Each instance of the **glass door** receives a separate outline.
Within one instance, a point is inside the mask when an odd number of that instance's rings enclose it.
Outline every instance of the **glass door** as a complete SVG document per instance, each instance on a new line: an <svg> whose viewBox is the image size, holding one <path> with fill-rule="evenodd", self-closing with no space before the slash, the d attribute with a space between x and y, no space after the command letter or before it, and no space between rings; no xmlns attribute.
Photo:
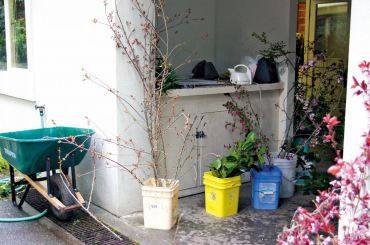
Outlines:
<svg viewBox="0 0 370 245"><path fill-rule="evenodd" d="M347 1L321 1L315 0L310 8L314 8L315 13L310 15L316 18L310 22L310 27L312 28L309 40L316 40L315 49L322 51L326 51L327 58L331 60L339 60L347 64L348 56L349 32L349 17L350 3Z"/></svg>
<svg viewBox="0 0 370 245"><path fill-rule="evenodd" d="M305 44L306 47L304 59L306 63L313 58L315 54L325 54L325 62L317 61L316 66L317 71L320 72L320 68L324 72L328 73L329 71L328 77L330 77L330 68L333 66L343 66L343 81L333 81L343 83L344 88L346 85L346 75L348 59L349 40L350 20L350 0L306 0L306 6L307 10L306 17ZM331 91L333 97L341 98L343 104L345 101L344 95L339 95L344 91ZM316 87L321 85L310 81L306 81L311 87L313 92Z"/></svg>

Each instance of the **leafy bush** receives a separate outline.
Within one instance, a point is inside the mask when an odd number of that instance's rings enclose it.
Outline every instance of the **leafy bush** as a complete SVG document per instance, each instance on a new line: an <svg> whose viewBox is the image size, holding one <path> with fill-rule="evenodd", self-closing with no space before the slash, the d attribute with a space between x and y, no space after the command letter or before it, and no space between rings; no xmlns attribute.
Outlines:
<svg viewBox="0 0 370 245"><path fill-rule="evenodd" d="M0 173L4 171L4 170L8 170L9 166L7 162L2 158L1 153L0 156Z"/></svg>
<svg viewBox="0 0 370 245"><path fill-rule="evenodd" d="M261 169L260 165L264 164L265 161L264 156L267 150L267 146L260 144L255 132L251 131L243 141L239 141L229 150L229 154L220 158L216 159L210 167L210 169L212 172L213 176L220 178L228 178L240 175L242 173L249 171L252 167L256 167L257 169ZM255 163L258 162L258 165Z"/></svg>
<svg viewBox="0 0 370 245"><path fill-rule="evenodd" d="M319 194L319 191L323 191L329 189L327 188L331 187L330 183L334 178L329 174L325 172L319 172L315 170L310 171L308 170L301 172L297 178L296 185L302 189L304 195L309 194L315 194L315 195Z"/></svg>
<svg viewBox="0 0 370 245"><path fill-rule="evenodd" d="M0 183L0 198L3 197L7 197L9 195L9 191L10 187L8 183Z"/></svg>

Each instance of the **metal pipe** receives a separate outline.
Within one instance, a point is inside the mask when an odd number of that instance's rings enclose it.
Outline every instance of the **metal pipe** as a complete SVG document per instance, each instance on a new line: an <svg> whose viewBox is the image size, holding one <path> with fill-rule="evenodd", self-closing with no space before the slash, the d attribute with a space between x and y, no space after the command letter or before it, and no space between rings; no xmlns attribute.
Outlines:
<svg viewBox="0 0 370 245"><path fill-rule="evenodd" d="M46 127L45 126L45 105L39 106L35 105L35 110L39 110L40 115L41 127L42 128Z"/></svg>

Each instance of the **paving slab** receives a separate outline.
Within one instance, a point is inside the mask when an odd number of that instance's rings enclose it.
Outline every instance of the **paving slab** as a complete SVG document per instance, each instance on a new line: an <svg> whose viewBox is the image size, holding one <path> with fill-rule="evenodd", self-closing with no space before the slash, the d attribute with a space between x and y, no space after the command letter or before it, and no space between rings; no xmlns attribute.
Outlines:
<svg viewBox="0 0 370 245"><path fill-rule="evenodd" d="M117 217L98 207L94 206L92 210L95 215L105 222L109 224L123 234L137 241L142 245L191 244L213 245L224 244L241 244L245 245L252 244L275 244L277 236L290 221L295 211L298 206L309 208L313 208L312 200L314 196L306 196L298 194L289 199L280 199L280 204L279 209L271 211L259 211L252 208L250 198L250 184L243 184L240 192L239 211L237 215L225 218L218 218L206 214L204 207L204 194L195 195L179 199L179 208L178 212L181 217L178 225L169 231L165 231L149 229L145 229L143 225L143 216L142 212L135 213L131 215L121 217Z"/></svg>
<svg viewBox="0 0 370 245"><path fill-rule="evenodd" d="M67 242L59 237L51 230L40 222L46 218L42 218L37 221L33 221L10 223L4 223L0 222L0 244L23 245L59 245L72 244L69 242ZM14 207L11 201L7 199L2 199L0 202L0 218L16 218L29 216L29 213Z"/></svg>

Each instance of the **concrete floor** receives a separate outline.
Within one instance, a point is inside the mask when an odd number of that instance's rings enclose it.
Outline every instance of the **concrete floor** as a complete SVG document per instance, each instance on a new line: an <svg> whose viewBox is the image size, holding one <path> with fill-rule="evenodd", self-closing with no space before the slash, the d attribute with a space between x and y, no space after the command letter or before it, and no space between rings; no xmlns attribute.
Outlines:
<svg viewBox="0 0 370 245"><path fill-rule="evenodd" d="M298 194L289 199L280 199L280 204L279 209L272 211L259 211L252 208L250 203L250 184L244 184L240 190L239 210L238 214L234 216L221 219L206 214L204 207L204 194L196 195L180 199L178 212L181 217L180 222L171 231L165 231L146 229L143 226L143 218L142 213L136 213L131 215L118 218L97 207L92 210L98 217L118 231L143 245L190 244L210 244L214 245L223 244L274 244L278 234L281 232L284 226L288 225L295 211L298 206L311 207L313 196L305 196Z"/></svg>
<svg viewBox="0 0 370 245"><path fill-rule="evenodd" d="M0 244L23 245L33 245L31 244L40 245L57 245L68 244L66 241L61 239L56 236L54 232L50 230L38 221L27 221L29 222L6 223L0 223ZM14 207L11 201L7 199L2 199L4 200L0 200L0 218L6 218L23 217L30 215L24 211Z"/></svg>

